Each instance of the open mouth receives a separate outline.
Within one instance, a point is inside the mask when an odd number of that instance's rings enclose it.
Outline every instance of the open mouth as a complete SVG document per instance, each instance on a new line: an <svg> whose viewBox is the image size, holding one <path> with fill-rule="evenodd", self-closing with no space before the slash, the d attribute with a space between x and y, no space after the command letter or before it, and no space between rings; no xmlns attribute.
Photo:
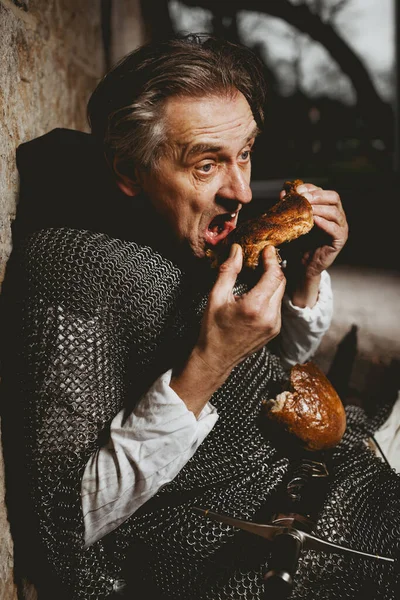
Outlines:
<svg viewBox="0 0 400 600"><path fill-rule="evenodd" d="M215 246L228 236L229 233L234 230L236 226L237 216L237 212L233 213L226 213L218 215L212 219L212 220L209 224L205 234L206 242L210 245Z"/></svg>

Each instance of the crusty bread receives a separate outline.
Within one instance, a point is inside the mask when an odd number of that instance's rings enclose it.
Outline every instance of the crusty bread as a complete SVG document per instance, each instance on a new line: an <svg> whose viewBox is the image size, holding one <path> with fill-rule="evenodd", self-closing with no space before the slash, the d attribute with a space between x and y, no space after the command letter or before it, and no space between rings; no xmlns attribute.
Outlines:
<svg viewBox="0 0 400 600"><path fill-rule="evenodd" d="M296 192L296 187L301 184L302 180L296 180L292 182L286 182L284 188L287 194L265 213L257 217L247 220L240 225L212 250L207 250L207 256L212 259L212 266L219 266L228 256L230 247L234 243L240 244L243 250L243 265L255 269L258 265L260 253L268 244L277 247L284 243L289 242L309 232L314 224L312 207L306 198Z"/></svg>
<svg viewBox="0 0 400 600"><path fill-rule="evenodd" d="M290 374L290 390L282 392L273 400L264 401L263 413L270 419L284 426L287 431L296 436L307 450L315 451L328 449L337 445L345 432L346 424L346 417L343 405L337 393L327 378L315 363L309 362L302 365L298 364L292 367Z"/></svg>

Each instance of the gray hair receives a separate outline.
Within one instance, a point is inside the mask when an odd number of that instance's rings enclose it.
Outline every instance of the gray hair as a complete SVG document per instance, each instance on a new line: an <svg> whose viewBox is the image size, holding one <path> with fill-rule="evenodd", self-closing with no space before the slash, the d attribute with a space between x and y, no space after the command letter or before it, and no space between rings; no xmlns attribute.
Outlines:
<svg viewBox="0 0 400 600"><path fill-rule="evenodd" d="M120 172L128 174L134 166L146 169L156 168L158 159L168 146L168 137L163 117L165 101L171 96L200 98L215 95L233 96L239 90L247 99L258 127L262 128L264 118L265 88L262 63L252 51L245 47L205 35L191 34L189 36L156 43L147 44L129 54L113 67L97 86L88 102L88 118L92 132L104 146L105 153L111 163L117 156Z"/></svg>

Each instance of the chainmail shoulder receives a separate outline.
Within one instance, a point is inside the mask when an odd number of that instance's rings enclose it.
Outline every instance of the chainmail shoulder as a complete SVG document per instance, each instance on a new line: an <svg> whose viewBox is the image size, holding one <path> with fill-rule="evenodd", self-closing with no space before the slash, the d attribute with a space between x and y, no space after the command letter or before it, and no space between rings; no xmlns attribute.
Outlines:
<svg viewBox="0 0 400 600"><path fill-rule="evenodd" d="M150 505L132 516L115 531L85 550L83 546L83 523L80 505L80 481L88 458L105 441L110 421L123 407L128 411L160 373L171 367L171 347L176 361L182 359L194 344L212 280L199 280L150 247L83 231L61 229L36 232L13 258L18 301L12 304L20 353L10 367L10 391L20 398L25 417L28 471L34 507L46 560L63 584L70 600L105 599L118 589L121 580L161 591L162 598L189 600L262 599L263 591L262 576L269 559L268 543L223 524L205 521L191 510L196 505L244 519L254 519L261 512L267 520L283 495L291 460L268 439L259 426L261 401L273 396L286 378L278 358L265 348L241 362L211 399L219 414L218 422L196 453L172 482L160 490ZM329 460L333 479L317 525L320 537L390 556L399 551L400 527L400 479L373 455L362 441L374 425L355 407L348 410L348 430ZM302 557L292 598L395 600L400 581L391 567L308 552Z"/></svg>

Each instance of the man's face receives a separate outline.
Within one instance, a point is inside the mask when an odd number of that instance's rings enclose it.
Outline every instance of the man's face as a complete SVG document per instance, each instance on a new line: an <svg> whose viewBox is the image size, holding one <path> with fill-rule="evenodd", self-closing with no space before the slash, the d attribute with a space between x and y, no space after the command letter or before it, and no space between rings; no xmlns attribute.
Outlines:
<svg viewBox="0 0 400 600"><path fill-rule="evenodd" d="M251 170L250 153L257 131L257 127L248 103L242 93L238 92L233 97L213 96L201 98L169 98L165 107L165 121L171 149L160 159L158 169L140 173L140 184L155 208L166 220L180 242L188 243L194 255L200 258L204 257L206 249L217 244L235 228L239 211L243 204L250 202L252 195L249 187Z"/></svg>

